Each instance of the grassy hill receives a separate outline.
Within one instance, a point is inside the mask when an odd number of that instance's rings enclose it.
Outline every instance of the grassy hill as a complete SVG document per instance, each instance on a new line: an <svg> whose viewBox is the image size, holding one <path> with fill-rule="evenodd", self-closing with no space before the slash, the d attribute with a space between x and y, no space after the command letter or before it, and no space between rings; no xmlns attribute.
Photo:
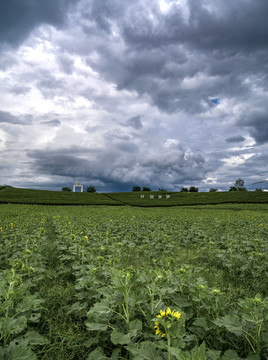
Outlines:
<svg viewBox="0 0 268 360"><path fill-rule="evenodd" d="M0 203L11 203L34 204L63 205L120 205L120 203L116 200L111 199L102 194L94 193L76 193L70 192L58 191L36 190L7 187L0 189Z"/></svg>
<svg viewBox="0 0 268 360"><path fill-rule="evenodd" d="M99 194L97 193L78 193L58 191L36 190L7 187L0 187L0 203L44 204L51 205L126 205L146 207L169 206L192 205L218 204L231 203L268 203L268 192L213 192L201 193L165 192L128 192ZM150 199L150 195L154 195L154 199ZM166 199L166 195L170 195L170 199ZM162 199L158 199L159 195L161 195ZM145 198L140 198L142 194Z"/></svg>
<svg viewBox="0 0 268 360"><path fill-rule="evenodd" d="M268 192L250 192L248 191L244 192L240 191L228 192L199 192L195 193L175 192L140 192L118 193L111 193L105 194L112 199L131 205L140 206L165 206L211 204L234 203L268 203ZM150 195L154 195L154 199L150 199ZM170 195L170 199L166 199L166 195ZM145 195L143 199L141 199L141 195ZM159 195L163 197L159 200Z"/></svg>

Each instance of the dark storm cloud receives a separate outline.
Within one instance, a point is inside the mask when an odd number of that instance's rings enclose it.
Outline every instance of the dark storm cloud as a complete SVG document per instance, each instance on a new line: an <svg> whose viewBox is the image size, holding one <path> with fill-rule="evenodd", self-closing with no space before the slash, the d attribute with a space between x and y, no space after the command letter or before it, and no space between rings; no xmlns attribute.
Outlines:
<svg viewBox="0 0 268 360"><path fill-rule="evenodd" d="M266 19L268 4L266 0L256 2L240 0L234 2L221 0L216 3L208 2L210 8L206 7L206 3L194 0L189 0L189 17L183 15L182 6L173 4L172 9L165 15L159 9L158 2L137 1L133 4L129 2L115 1L90 1L91 6L86 6L87 18L95 23L96 28L105 32L108 40L112 36L114 28L124 40L124 49L120 52L117 45L115 50L112 42L101 40L95 50L99 55L97 59L87 58L88 64L105 77L109 81L114 82L119 90L125 89L136 92L141 96L148 95L154 105L163 111L170 113L181 110L196 114L209 110L212 104L207 98L218 99L217 105L222 97L242 99L246 96L250 96L251 90L250 84L245 82L245 75L257 73L262 74L266 72L268 60L268 23ZM262 85L267 86L263 77Z"/></svg>
<svg viewBox="0 0 268 360"><path fill-rule="evenodd" d="M65 176L74 177L77 175L79 176L83 175L84 176L91 170L89 162L85 159L76 156L70 153L69 154L57 153L56 151L52 153L50 152L37 151L29 153L29 156L36 160L35 164L39 172L44 174Z"/></svg>
<svg viewBox="0 0 268 360"><path fill-rule="evenodd" d="M39 173L51 176L60 176L72 179L79 177L81 181L98 180L105 184L115 183L125 185L135 182L154 187L165 186L170 188L171 184L175 184L200 181L206 175L209 170L204 158L201 154L186 154L184 150L179 146L162 146L156 153L148 154L140 154L137 147L133 144L125 142L117 142L103 149L81 149L77 147L64 148L56 150L37 150L28 152L29 159L32 159L32 169Z"/></svg>
<svg viewBox="0 0 268 360"><path fill-rule="evenodd" d="M33 1L25 0L1 0L0 5L0 43L4 43L13 45L17 45L26 38L35 27L45 23L55 26L59 26L63 24L67 9L69 5L78 2L75 0L37 0Z"/></svg>
<svg viewBox="0 0 268 360"><path fill-rule="evenodd" d="M243 142L245 139L243 136L239 135L231 137L225 139L226 142L231 143Z"/></svg>
<svg viewBox="0 0 268 360"><path fill-rule="evenodd" d="M140 6L127 14L132 16L132 22L128 17L123 23L123 27L125 38L130 42L137 46L161 46L169 44L181 43L206 51L217 50L238 53L245 50L249 50L266 47L268 46L268 40L266 35L268 31L268 25L266 19L268 11L268 4L266 0L252 1L238 0L234 2L231 0L219 0L216 4L212 1L207 3L197 0L188 0L189 12L189 19L185 20L182 14L182 10L181 5L175 5L172 10L168 15L164 16L160 13L157 6L150 6L146 12L146 5L140 2ZM148 18L148 13L153 13L155 20Z"/></svg>
<svg viewBox="0 0 268 360"><path fill-rule="evenodd" d="M2 111L0 109L0 123L6 123L16 125L31 125L32 121L32 117L30 115L20 116L18 117L14 116L8 112Z"/></svg>
<svg viewBox="0 0 268 360"><path fill-rule="evenodd" d="M258 144L263 144L268 142L268 116L266 111L266 113L258 111L256 111L256 112L252 114L247 118L244 119L239 123L249 128L250 135L253 137Z"/></svg>
<svg viewBox="0 0 268 360"><path fill-rule="evenodd" d="M122 183L125 181L120 181L116 172L113 174L115 164L118 154L112 153L108 151L102 151L104 152L94 150L82 149L76 147L64 148L57 150L37 150L28 152L28 156L33 160L32 167L32 171L54 177L59 176L71 180L79 178L81 182L88 181L99 181L106 184L117 182L118 183ZM120 166L124 167L123 161Z"/></svg>
<svg viewBox="0 0 268 360"><path fill-rule="evenodd" d="M123 7L118 0L113 2L109 0L104 0L100 1L89 1L92 5L91 10L91 15L94 19L98 25L98 27L107 33L110 33L112 24L110 20L116 18L122 14ZM84 13L84 16L87 16L87 13Z"/></svg>

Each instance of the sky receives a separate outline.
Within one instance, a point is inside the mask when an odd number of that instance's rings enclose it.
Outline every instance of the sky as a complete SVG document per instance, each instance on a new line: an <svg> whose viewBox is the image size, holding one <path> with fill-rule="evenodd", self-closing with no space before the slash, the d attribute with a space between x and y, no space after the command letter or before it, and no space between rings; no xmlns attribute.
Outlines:
<svg viewBox="0 0 268 360"><path fill-rule="evenodd" d="M136 185L149 187L155 190L162 188L172 191L179 191L181 187L197 186L202 192L214 188L225 191L239 178L244 179L246 187L252 190L260 187L268 189L268 182L253 184L268 179L268 0L17 0L0 0L0 183L23 188L55 190L80 182L85 187L93 184L99 192L130 191Z"/></svg>

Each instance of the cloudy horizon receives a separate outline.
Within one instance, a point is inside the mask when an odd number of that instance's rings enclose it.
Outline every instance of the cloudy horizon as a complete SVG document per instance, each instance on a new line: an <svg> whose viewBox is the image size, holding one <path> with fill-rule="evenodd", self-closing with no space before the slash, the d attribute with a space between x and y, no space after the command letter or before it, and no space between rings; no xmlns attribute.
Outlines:
<svg viewBox="0 0 268 360"><path fill-rule="evenodd" d="M227 191L238 178L243 178L248 189L262 188L268 189L268 60L268 0L217 0L130 0L38 0L34 2L10 0L0 2L0 149L1 153L0 183L25 188L59 190L64 186L71 186L78 181L86 187L92 184L101 192L118 191L130 191L133 185L147 186L153 189L164 188L173 192L185 186L197 186L202 192L214 188Z"/></svg>

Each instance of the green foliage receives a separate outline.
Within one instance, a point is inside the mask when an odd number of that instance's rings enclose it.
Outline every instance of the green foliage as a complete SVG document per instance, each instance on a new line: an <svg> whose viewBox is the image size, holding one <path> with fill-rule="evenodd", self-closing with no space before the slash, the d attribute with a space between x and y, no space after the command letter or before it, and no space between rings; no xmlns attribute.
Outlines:
<svg viewBox="0 0 268 360"><path fill-rule="evenodd" d="M244 180L240 178L236 180L234 186L231 186L229 189L229 191L245 191L247 190L244 184Z"/></svg>
<svg viewBox="0 0 268 360"><path fill-rule="evenodd" d="M240 191L246 191L245 185L244 184L244 180L240 178L236 180L234 186L236 186L239 192Z"/></svg>
<svg viewBox="0 0 268 360"><path fill-rule="evenodd" d="M139 186L133 186L132 188L132 192L134 192L141 191L141 187Z"/></svg>
<svg viewBox="0 0 268 360"><path fill-rule="evenodd" d="M198 192L199 190L197 187L193 186L192 185L189 189L189 192Z"/></svg>
<svg viewBox="0 0 268 360"><path fill-rule="evenodd" d="M95 193L96 191L96 190L95 186L91 185L87 187L87 192L91 193Z"/></svg>
<svg viewBox="0 0 268 360"><path fill-rule="evenodd" d="M187 187L182 187L180 191L181 192L188 192L189 191Z"/></svg>
<svg viewBox="0 0 268 360"><path fill-rule="evenodd" d="M211 188L210 187L209 192L217 192L219 190L216 188Z"/></svg>
<svg viewBox="0 0 268 360"><path fill-rule="evenodd" d="M61 191L62 189L62 191L71 192L72 191L71 188L66 186L67 187L62 187Z"/></svg>
<svg viewBox="0 0 268 360"><path fill-rule="evenodd" d="M229 191L238 191L238 190L236 186L230 186Z"/></svg>
<svg viewBox="0 0 268 360"><path fill-rule="evenodd" d="M146 209L125 207L56 207L2 204L0 211L0 358L7 359L118 359L166 359L212 360L243 359L262 360L268 357L268 311L267 286L264 280L268 270L267 240L268 232L267 205L222 205L218 206ZM169 308L181 314L177 318L158 316ZM165 330L165 336L156 335L155 321L161 329Z"/></svg>
<svg viewBox="0 0 268 360"><path fill-rule="evenodd" d="M150 191L152 190L148 187L144 187L143 186L142 191Z"/></svg>
<svg viewBox="0 0 268 360"><path fill-rule="evenodd" d="M12 188L12 186L8 185L0 185L0 191L5 189L8 188Z"/></svg>

